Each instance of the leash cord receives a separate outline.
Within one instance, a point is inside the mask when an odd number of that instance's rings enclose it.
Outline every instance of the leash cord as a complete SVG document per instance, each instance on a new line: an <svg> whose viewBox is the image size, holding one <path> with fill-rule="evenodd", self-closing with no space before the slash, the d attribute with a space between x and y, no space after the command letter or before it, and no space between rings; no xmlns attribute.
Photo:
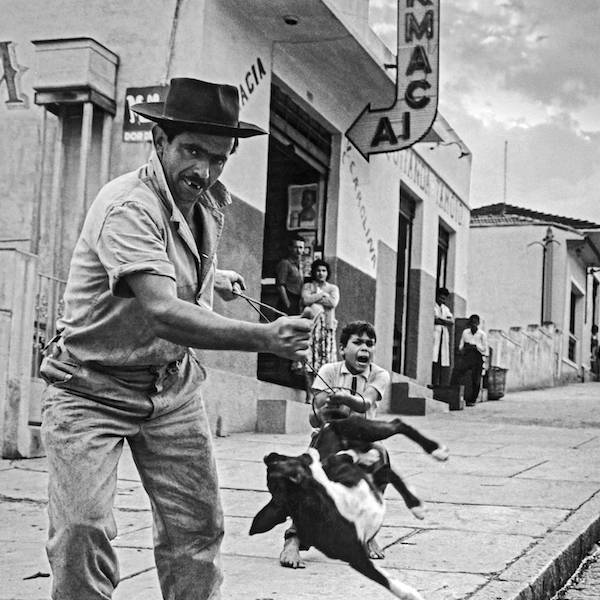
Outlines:
<svg viewBox="0 0 600 600"><path fill-rule="evenodd" d="M290 316L282 312L267 304L261 302L242 293L234 287L233 294L242 298L268 323L273 322L257 307L259 306L266 308L281 316ZM329 384L306 359L302 362L306 366L313 372L315 376L319 378L332 393L336 392ZM311 406L315 418L319 421L321 420L316 411L314 403L314 394L313 396ZM317 323L315 318L313 319L313 331Z"/></svg>
<svg viewBox="0 0 600 600"><path fill-rule="evenodd" d="M268 309L280 316L290 316L285 313L267 304L261 302L242 293L238 289L234 288L232 293L242 298L268 323L273 322L265 316L258 306ZM336 394L336 390L340 390L344 389L352 392L351 388L335 386L335 388L330 385L306 359L302 362L306 366L321 380L332 394ZM311 405L312 410L315 417L318 421L323 422L317 413L315 407L315 395L313 394ZM363 395L355 391L354 394L360 397L363 403L364 413L366 419L366 401ZM316 318L313 318L313 331L317 324Z"/></svg>

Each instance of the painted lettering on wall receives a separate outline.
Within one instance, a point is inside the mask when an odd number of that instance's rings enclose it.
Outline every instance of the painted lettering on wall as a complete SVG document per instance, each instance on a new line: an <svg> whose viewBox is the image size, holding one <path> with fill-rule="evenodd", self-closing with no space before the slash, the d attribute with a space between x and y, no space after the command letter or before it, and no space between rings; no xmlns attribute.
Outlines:
<svg viewBox="0 0 600 600"><path fill-rule="evenodd" d="M250 96L260 84L264 76L266 76L266 71L260 58L258 56L255 62L246 73L242 83L239 84L240 103L243 107L249 100Z"/></svg>
<svg viewBox="0 0 600 600"><path fill-rule="evenodd" d="M463 225L463 216L467 209L465 204L459 197L428 165L423 159L412 150L407 150L387 155L388 159L398 166L402 176L420 190L427 199L435 201L439 209L448 217L458 225Z"/></svg>
<svg viewBox="0 0 600 600"><path fill-rule="evenodd" d="M353 146L348 142L343 152L341 161L342 165L346 165L351 178L353 189L355 204L358 210L361 226L369 254L369 259L374 269L376 268L377 260L377 254L375 242L367 221L367 206L361 190L361 186L359 178L356 173L356 162L349 154Z"/></svg>
<svg viewBox="0 0 600 600"><path fill-rule="evenodd" d="M5 103L9 108L19 107L28 108L28 97L20 91L20 76L28 69L18 64L16 57L14 43L11 41L2 41L0 44L0 89L5 88L8 97Z"/></svg>

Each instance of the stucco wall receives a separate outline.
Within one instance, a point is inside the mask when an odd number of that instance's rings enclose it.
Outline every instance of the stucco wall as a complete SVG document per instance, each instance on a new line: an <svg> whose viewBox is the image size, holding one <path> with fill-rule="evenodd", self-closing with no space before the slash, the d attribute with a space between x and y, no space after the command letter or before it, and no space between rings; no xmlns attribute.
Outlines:
<svg viewBox="0 0 600 600"><path fill-rule="evenodd" d="M507 330L513 326L540 322L541 301L542 251L539 245L528 246L528 244L542 238L545 232L542 228L531 226L520 227L473 227L470 234L467 309L468 313L478 313L485 321L489 329L498 329Z"/></svg>
<svg viewBox="0 0 600 600"><path fill-rule="evenodd" d="M525 328L517 327L510 328L507 332L492 329L488 333L488 340L492 353L492 366L508 369L506 376L506 391L550 387L560 382L561 372L561 362L560 358L562 342L562 334L553 324L543 326L531 325Z"/></svg>
<svg viewBox="0 0 600 600"><path fill-rule="evenodd" d="M515 327L526 327L531 324L539 324L541 319L542 275L542 247L540 243L548 233L548 224L534 224L517 226L475 227L471 229L469 256L469 279L468 312L481 314L487 328L508 331ZM585 264L570 245L573 241L582 240L582 235L577 232L557 227L551 227L554 242L546 250L551 253L546 275L551 281L551 306L545 308L550 316L549 321L555 324L562 333L561 354L565 372L573 370L577 373L580 365L589 366L588 347L591 323L585 316L585 310L591 311L586 294L587 285ZM576 319L575 335L578 341L575 361L567 360L568 351L570 316L570 296L572 287L578 291L581 299Z"/></svg>

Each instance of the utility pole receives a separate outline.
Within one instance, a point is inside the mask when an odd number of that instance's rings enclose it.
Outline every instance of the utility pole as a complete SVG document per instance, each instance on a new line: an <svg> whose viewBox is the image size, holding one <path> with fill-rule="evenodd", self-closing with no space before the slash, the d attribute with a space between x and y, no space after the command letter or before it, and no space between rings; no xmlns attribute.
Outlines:
<svg viewBox="0 0 600 600"><path fill-rule="evenodd" d="M552 273L553 260L552 243L560 245L560 242L554 239L553 233L551 227L548 227L544 238L540 241L536 241L528 244L528 247L534 245L540 245L542 248L542 271L541 294L541 309L540 324L542 325L546 322L552 320Z"/></svg>
<svg viewBox="0 0 600 600"><path fill-rule="evenodd" d="M504 178L503 183L503 214L504 212L506 203L507 193L507 152L508 142L509 141L505 140L504 145L504 167L503 174Z"/></svg>

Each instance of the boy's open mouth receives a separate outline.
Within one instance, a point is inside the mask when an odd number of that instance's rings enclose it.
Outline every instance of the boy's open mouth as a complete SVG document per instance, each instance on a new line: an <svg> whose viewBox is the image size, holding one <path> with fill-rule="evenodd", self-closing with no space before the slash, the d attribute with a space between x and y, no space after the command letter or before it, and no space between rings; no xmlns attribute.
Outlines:
<svg viewBox="0 0 600 600"><path fill-rule="evenodd" d="M363 356L357 356L356 361L361 364L367 364L369 361L369 356L361 355Z"/></svg>

